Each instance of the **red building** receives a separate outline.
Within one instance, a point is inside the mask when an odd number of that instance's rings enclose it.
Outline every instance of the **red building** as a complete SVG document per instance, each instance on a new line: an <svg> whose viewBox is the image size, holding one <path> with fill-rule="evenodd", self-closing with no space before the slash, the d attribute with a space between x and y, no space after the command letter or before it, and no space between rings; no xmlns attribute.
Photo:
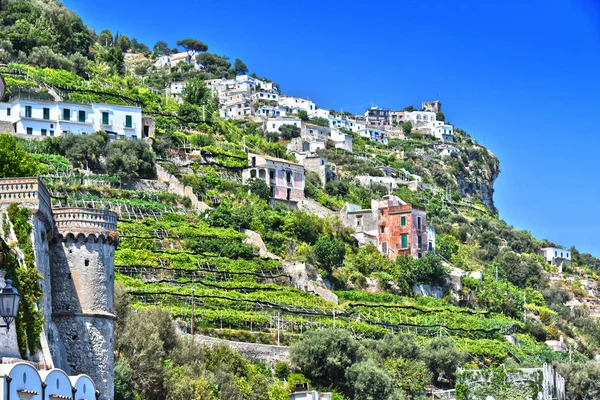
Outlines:
<svg viewBox="0 0 600 400"><path fill-rule="evenodd" d="M402 254L408 254L415 258L420 258L428 249L428 241L426 212L424 208L408 204L397 197L389 194L381 200L372 200L371 210L362 210L357 205L346 204L341 212L342 220L346 226L355 229L355 236L361 244L371 243L376 244L381 253L393 259Z"/></svg>

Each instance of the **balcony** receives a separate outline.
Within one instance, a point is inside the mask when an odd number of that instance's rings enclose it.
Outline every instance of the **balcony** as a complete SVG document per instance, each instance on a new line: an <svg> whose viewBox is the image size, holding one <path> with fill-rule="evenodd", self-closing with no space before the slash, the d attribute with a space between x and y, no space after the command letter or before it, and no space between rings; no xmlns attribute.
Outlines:
<svg viewBox="0 0 600 400"><path fill-rule="evenodd" d="M107 119L109 120L102 120L100 125L102 126L111 127L113 126L113 120L111 119Z"/></svg>
<svg viewBox="0 0 600 400"><path fill-rule="evenodd" d="M83 121L72 117L69 119L63 118L65 117L61 115L60 122L69 123L80 124L89 125L93 125L94 123L94 119L93 117L89 117Z"/></svg>
<svg viewBox="0 0 600 400"><path fill-rule="evenodd" d="M23 109L24 110L20 110L19 115L21 119L25 119L43 121L50 121L55 122L57 118L51 118L49 115L48 118L44 118L43 115L35 115L37 114L32 111L31 113L25 113L27 112Z"/></svg>
<svg viewBox="0 0 600 400"><path fill-rule="evenodd" d="M126 129L130 129L135 130L137 128L137 124L135 123L127 124L125 121L123 124L123 128Z"/></svg>

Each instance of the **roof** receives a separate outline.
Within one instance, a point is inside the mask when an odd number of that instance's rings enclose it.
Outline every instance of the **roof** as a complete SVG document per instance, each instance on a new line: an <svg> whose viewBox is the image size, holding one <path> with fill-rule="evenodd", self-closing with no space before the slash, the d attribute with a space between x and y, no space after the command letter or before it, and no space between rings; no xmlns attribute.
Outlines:
<svg viewBox="0 0 600 400"><path fill-rule="evenodd" d="M264 159L269 161L285 163L298 166L303 166L300 164L296 163L289 160L273 157L266 155L254 154L257 156L264 158Z"/></svg>
<svg viewBox="0 0 600 400"><path fill-rule="evenodd" d="M310 126L319 127L317 128L331 129L331 128L327 126L323 126L315 124L303 122L303 125Z"/></svg>

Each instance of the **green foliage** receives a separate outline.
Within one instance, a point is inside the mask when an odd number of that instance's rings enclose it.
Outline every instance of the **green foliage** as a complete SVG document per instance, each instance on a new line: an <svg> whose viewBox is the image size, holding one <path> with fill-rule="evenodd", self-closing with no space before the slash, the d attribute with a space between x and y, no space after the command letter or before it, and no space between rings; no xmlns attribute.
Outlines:
<svg viewBox="0 0 600 400"><path fill-rule="evenodd" d="M247 73L249 71L248 70L247 66L243 63L241 59L237 58L235 61L234 66L235 73L238 75L243 75Z"/></svg>
<svg viewBox="0 0 600 400"><path fill-rule="evenodd" d="M436 120L439 121L444 121L445 123L445 116L443 112L440 111L436 113Z"/></svg>
<svg viewBox="0 0 600 400"><path fill-rule="evenodd" d="M309 122L310 119L306 110L299 110L298 115L298 116L301 120L301 121L305 122Z"/></svg>
<svg viewBox="0 0 600 400"><path fill-rule="evenodd" d="M348 369L346 375L353 394L353 398L369 400L381 400L392 399L394 394L393 383L392 379L388 373L373 360L367 360L353 365Z"/></svg>
<svg viewBox="0 0 600 400"><path fill-rule="evenodd" d="M251 192L256 195L260 198L267 201L271 198L270 189L264 180L255 178L248 181L248 184Z"/></svg>
<svg viewBox="0 0 600 400"><path fill-rule="evenodd" d="M118 140L110 143L107 148L106 153L106 169L108 174L118 176L121 181L127 181L133 178L152 178L156 176L154 158L149 147L145 142L129 140Z"/></svg>
<svg viewBox="0 0 600 400"><path fill-rule="evenodd" d="M9 134L0 134L0 177L28 177L37 175L40 168L40 164L25 151L21 147L18 143L15 137Z"/></svg>
<svg viewBox="0 0 600 400"><path fill-rule="evenodd" d="M409 121L405 122L404 122L402 127L404 135L409 135L412 131L412 123Z"/></svg>
<svg viewBox="0 0 600 400"><path fill-rule="evenodd" d="M359 359L359 344L346 330L329 330L311 331L291 349L291 359L293 364L316 385L323 387L334 386L347 394L349 390L346 379L347 370Z"/></svg>
<svg viewBox="0 0 600 400"><path fill-rule="evenodd" d="M329 125L329 121L327 118L319 117L313 117L315 118L311 118L309 122L313 124L325 127L328 127Z"/></svg>
<svg viewBox="0 0 600 400"><path fill-rule="evenodd" d="M204 52L208 50L208 46L202 42L198 40L190 38L185 38L187 39L177 40L177 46L183 47L190 57L194 56L198 52Z"/></svg>
<svg viewBox="0 0 600 400"><path fill-rule="evenodd" d="M43 328L43 316L41 310L37 310L37 302L44 296L38 281L43 278L37 271L33 246L31 239L32 226L30 223L31 211L25 208L19 208L15 203L11 203L7 210L9 220L12 225L20 249L24 256L25 267L20 267L14 258L4 266L7 273L7 278L13 279L13 285L22 295L18 314L15 320L19 350L23 358L27 359L29 355L33 355L40 347L39 339ZM2 247L2 255L8 259L4 242L0 240Z"/></svg>
<svg viewBox="0 0 600 400"><path fill-rule="evenodd" d="M314 246L314 255L319 265L326 271L330 272L337 266L342 265L346 251L346 245L341 241L333 237L321 237L316 242Z"/></svg>
<svg viewBox="0 0 600 400"><path fill-rule="evenodd" d="M76 165L80 165L88 169L92 168L96 169L100 167L100 156L104 154L107 140L106 135L102 133L96 133L92 135L69 135L61 137L59 144L60 152L67 158Z"/></svg>
<svg viewBox="0 0 600 400"><path fill-rule="evenodd" d="M290 124L286 124L279 127L279 135L282 139L286 140L290 140L294 138L300 137L301 132L300 128L294 125Z"/></svg>

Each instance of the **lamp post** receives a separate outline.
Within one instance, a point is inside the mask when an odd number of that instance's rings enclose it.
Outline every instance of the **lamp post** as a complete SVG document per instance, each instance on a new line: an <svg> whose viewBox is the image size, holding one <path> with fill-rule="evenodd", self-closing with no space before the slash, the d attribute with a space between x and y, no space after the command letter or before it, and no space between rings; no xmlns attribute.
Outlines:
<svg viewBox="0 0 600 400"><path fill-rule="evenodd" d="M11 324L17 315L20 299L20 295L16 289L12 285L12 280L7 279L0 289L0 316L4 322L4 324L0 324L0 328L5 328L9 330ZM4 282L5 271L0 271L0 284Z"/></svg>

